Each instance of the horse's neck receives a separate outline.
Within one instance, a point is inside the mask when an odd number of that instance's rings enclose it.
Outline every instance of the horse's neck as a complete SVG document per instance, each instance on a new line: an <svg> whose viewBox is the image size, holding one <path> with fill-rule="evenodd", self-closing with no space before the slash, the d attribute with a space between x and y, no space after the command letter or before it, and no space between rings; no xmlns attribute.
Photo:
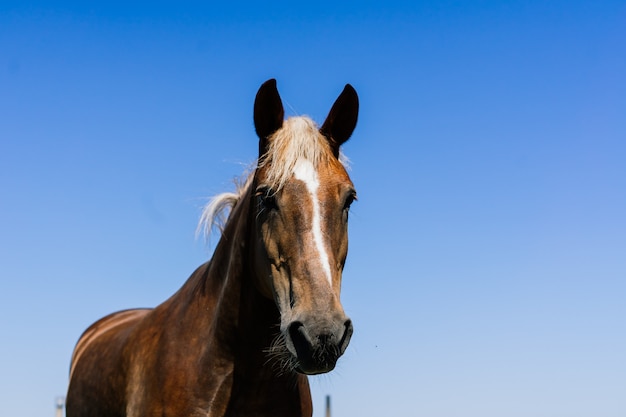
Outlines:
<svg viewBox="0 0 626 417"><path fill-rule="evenodd" d="M210 262L204 265L196 271L180 291L189 299L185 302L202 312L201 319L208 321L197 326L210 329L217 333L213 336L232 338L242 333L246 326L257 324L256 328L263 324L263 320L270 320L260 311L247 311L248 306L266 302L255 288L248 245L249 229L248 209L249 201L244 197L234 208ZM227 339L226 344L234 342ZM271 307L276 310L272 302Z"/></svg>
<svg viewBox="0 0 626 417"><path fill-rule="evenodd" d="M190 363L187 371L199 384L198 398L209 396L210 409L219 410L217 415L271 415L310 416L310 394L306 377L281 369L269 360L268 351L279 330L280 316L274 301L263 296L256 287L250 252L247 242L250 235L249 227L253 224L248 215L249 199L243 199L233 212L210 262L197 269L182 288L160 308L168 323L168 334L176 346L184 346L184 351L178 352L181 359L189 357L189 353L195 351L198 355L197 360ZM279 413L275 412L278 404L281 409Z"/></svg>
<svg viewBox="0 0 626 417"><path fill-rule="evenodd" d="M196 330L194 337L207 339L214 349L225 355L242 352L251 361L255 356L243 351L239 345L244 345L251 350L257 348L266 362L266 349L270 346L273 336L278 330L277 325L281 319L273 300L266 298L259 292L255 283L256 277L252 265L250 246L248 242L253 221L249 216L250 196L248 191L234 208L210 262L198 268L169 303L169 309L173 312L178 309L177 315L179 320L189 321Z"/></svg>

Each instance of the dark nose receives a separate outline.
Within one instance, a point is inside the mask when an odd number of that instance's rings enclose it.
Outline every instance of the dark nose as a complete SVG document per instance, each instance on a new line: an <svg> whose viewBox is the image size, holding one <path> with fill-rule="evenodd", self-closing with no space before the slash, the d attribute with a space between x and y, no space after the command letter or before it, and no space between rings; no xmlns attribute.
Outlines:
<svg viewBox="0 0 626 417"><path fill-rule="evenodd" d="M348 319L343 324L335 325L334 331L332 326L307 326L303 323L299 321L295 321L290 324L288 328L288 332L295 351L298 363L298 370L303 373L310 374L316 374L328 372L334 368L338 359L345 351L348 345L353 332L352 322Z"/></svg>

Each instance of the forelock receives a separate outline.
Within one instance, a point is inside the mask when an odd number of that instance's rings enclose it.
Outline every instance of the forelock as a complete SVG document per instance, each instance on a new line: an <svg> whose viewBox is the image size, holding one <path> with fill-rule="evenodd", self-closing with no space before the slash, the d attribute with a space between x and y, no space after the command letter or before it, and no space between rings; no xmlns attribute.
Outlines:
<svg viewBox="0 0 626 417"><path fill-rule="evenodd" d="M315 168L323 164L329 163L334 157L333 153L327 140L319 131L318 126L309 118L305 116L299 116L286 119L282 127L269 138L269 145L267 151L259 160L258 168L266 168L265 175L265 182L275 191L280 190L293 174L294 169L298 161L306 160L312 163Z"/></svg>

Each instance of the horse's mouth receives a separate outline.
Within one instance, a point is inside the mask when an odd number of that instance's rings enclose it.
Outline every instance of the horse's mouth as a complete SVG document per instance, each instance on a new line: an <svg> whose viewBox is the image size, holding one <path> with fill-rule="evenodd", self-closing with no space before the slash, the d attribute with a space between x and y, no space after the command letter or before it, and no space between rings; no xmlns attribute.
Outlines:
<svg viewBox="0 0 626 417"><path fill-rule="evenodd" d="M295 366L295 370L300 373L310 375L320 374L328 372L334 369L339 358L344 352L350 340L352 333L352 326L350 320L346 320L343 333L341 337L331 334L327 334L317 335L312 337L302 324L298 322L293 323L289 327L289 337L287 343L287 347L294 359Z"/></svg>
<svg viewBox="0 0 626 417"><path fill-rule="evenodd" d="M296 369L297 372L306 375L317 375L326 373L331 371L334 369L335 365L331 366L333 367L324 368L320 368L312 370L306 370L299 366Z"/></svg>
<svg viewBox="0 0 626 417"><path fill-rule="evenodd" d="M316 375L326 373L331 371L335 368L339 355L333 354L329 354L318 357L296 358L296 371L302 374L311 375Z"/></svg>

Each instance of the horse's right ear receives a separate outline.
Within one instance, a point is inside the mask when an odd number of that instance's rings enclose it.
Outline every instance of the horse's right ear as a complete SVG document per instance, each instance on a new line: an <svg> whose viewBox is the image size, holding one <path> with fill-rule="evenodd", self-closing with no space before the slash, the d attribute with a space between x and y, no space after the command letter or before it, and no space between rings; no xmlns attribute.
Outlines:
<svg viewBox="0 0 626 417"><path fill-rule="evenodd" d="M254 105L254 121L256 132L260 140L259 147L259 156L260 158L267 148L267 142L269 137L275 132L282 127L284 116L284 110L281 99L278 92L275 79L270 79L262 84L257 93Z"/></svg>

